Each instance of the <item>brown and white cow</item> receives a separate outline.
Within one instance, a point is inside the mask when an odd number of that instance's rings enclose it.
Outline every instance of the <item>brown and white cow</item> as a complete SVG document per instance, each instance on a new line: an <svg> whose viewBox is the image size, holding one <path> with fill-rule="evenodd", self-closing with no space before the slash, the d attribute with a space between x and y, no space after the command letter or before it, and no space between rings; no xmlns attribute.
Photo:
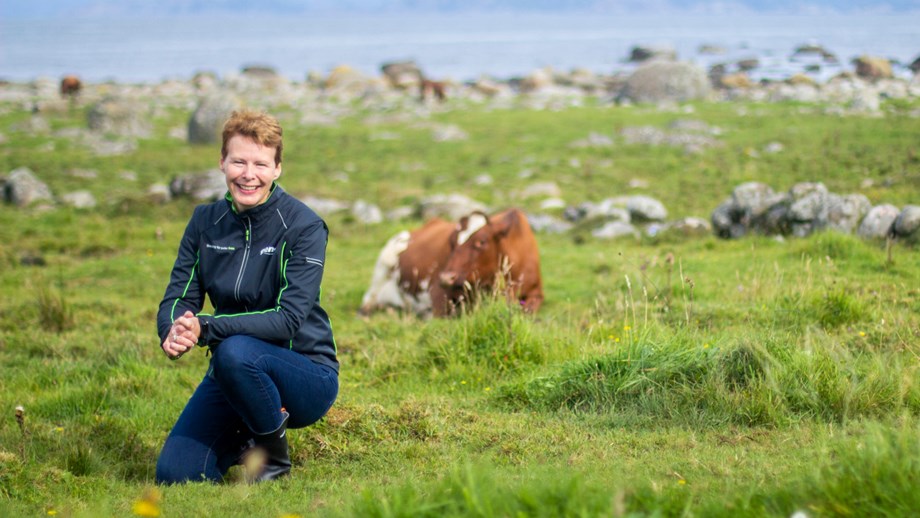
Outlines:
<svg viewBox="0 0 920 518"><path fill-rule="evenodd" d="M432 220L413 232L404 231L389 240L378 257L370 287L364 295L360 312L364 314L388 307L410 310L421 316L446 316L453 313L465 298L479 290L493 288L496 279L503 277L509 294L519 301L527 312L536 312L543 300L537 244L525 216L518 209L510 209L490 217L480 211L463 218L457 225L440 219Z"/></svg>
<svg viewBox="0 0 920 518"><path fill-rule="evenodd" d="M391 308L409 310L423 317L432 312L432 298L437 299L439 305L444 305L444 292L437 279L451 251L449 240L451 233L455 231L456 224L435 217L422 227L411 232L403 231L390 239L379 254L372 277L370 287L363 296L360 313L366 315L380 309Z"/></svg>
<svg viewBox="0 0 920 518"><path fill-rule="evenodd" d="M519 302L525 311L535 314L544 300L537 242L524 213L518 209L512 208L491 216L477 212L461 219L450 240L453 249L439 276L440 285L446 294L448 303L444 310L450 312L452 308L465 294L494 289L499 280L508 297ZM438 307L433 310L438 315Z"/></svg>

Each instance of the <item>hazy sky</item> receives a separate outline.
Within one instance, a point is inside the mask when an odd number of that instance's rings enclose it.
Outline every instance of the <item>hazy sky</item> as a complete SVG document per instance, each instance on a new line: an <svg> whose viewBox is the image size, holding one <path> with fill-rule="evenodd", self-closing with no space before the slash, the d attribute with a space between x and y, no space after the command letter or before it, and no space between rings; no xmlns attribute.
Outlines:
<svg viewBox="0 0 920 518"><path fill-rule="evenodd" d="M256 2L248 0L0 0L0 18L7 19L41 17L89 17L210 13L259 12L271 14L311 13L352 11L368 13L406 11L420 12L489 11L578 11L643 13L674 10L713 13L723 13L761 11L772 12L819 13L839 11L900 12L920 13L920 0L263 0Z"/></svg>

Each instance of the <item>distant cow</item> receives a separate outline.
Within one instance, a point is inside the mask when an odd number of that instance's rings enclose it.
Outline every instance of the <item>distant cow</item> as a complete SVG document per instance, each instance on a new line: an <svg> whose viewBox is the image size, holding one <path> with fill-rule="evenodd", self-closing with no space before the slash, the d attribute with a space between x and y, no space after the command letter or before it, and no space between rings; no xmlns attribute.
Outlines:
<svg viewBox="0 0 920 518"><path fill-rule="evenodd" d="M538 310L543 300L537 244L525 216L518 209L511 209L490 217L480 211L463 218L456 225L437 218L411 233L406 231L391 238L380 253L370 287L363 297L361 313L365 314L387 307L407 309L421 315L433 314L440 317L452 314L467 296L480 290L494 287L496 279L502 277L509 295L518 300L526 311L533 312Z"/></svg>
<svg viewBox="0 0 920 518"><path fill-rule="evenodd" d="M82 83L80 79L73 75L68 75L61 78L60 89L60 93L62 97L69 97L74 98L79 94L82 88Z"/></svg>

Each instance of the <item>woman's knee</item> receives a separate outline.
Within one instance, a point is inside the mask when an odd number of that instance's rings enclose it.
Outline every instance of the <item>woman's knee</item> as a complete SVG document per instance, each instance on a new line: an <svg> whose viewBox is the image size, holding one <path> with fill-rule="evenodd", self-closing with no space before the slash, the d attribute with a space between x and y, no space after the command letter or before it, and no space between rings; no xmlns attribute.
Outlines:
<svg viewBox="0 0 920 518"><path fill-rule="evenodd" d="M217 370L229 369L231 371L251 360L252 338L242 335L234 335L222 341L213 351L212 366Z"/></svg>
<svg viewBox="0 0 920 518"><path fill-rule="evenodd" d="M190 482L213 481L219 481L221 477L214 469L208 469L207 462L195 462L200 456L189 448L198 446L194 444L183 444L182 438L176 437L169 437L166 442L157 461L155 476L157 484L174 484Z"/></svg>

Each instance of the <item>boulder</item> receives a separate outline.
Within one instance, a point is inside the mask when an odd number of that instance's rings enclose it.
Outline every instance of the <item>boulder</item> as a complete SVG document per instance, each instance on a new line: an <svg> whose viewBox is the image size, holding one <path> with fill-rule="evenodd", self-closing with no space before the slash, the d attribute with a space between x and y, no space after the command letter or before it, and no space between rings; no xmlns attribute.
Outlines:
<svg viewBox="0 0 920 518"><path fill-rule="evenodd" d="M170 194L174 197L190 197L197 201L215 201L224 197L227 191L227 187L224 174L218 168L207 172L187 174L173 179L170 184Z"/></svg>
<svg viewBox="0 0 920 518"><path fill-rule="evenodd" d="M851 234L855 232L859 224L872 207L871 203L865 195L859 194L851 194L843 196L831 194L828 199L827 222L827 228L833 230L847 234Z"/></svg>
<svg viewBox="0 0 920 518"><path fill-rule="evenodd" d="M883 204L871 208L859 226L857 233L860 237L868 239L883 239L888 236L894 222L900 213L897 207L889 204Z"/></svg>
<svg viewBox="0 0 920 518"><path fill-rule="evenodd" d="M242 108L242 103L232 94L225 92L217 92L202 99L188 121L188 143L193 144L214 144L221 141L221 132L224 124L233 112Z"/></svg>
<svg viewBox="0 0 920 518"><path fill-rule="evenodd" d="M910 205L906 205L901 211L895 220L892 229L894 236L898 238L903 238L913 242L920 240L920 212L920 206Z"/></svg>
<svg viewBox="0 0 920 518"><path fill-rule="evenodd" d="M884 58L873 56L864 55L854 59L853 63L855 66L857 76L865 79L874 81L881 79L887 79L893 77L892 68L890 61Z"/></svg>
<svg viewBox="0 0 920 518"><path fill-rule="evenodd" d="M349 209L349 205L347 203L337 200L320 198L309 196L299 200L319 214L325 216L344 211Z"/></svg>
<svg viewBox="0 0 920 518"><path fill-rule="evenodd" d="M630 220L635 222L664 221L667 217L668 213L665 207L660 201L650 197L641 195L628 196L626 203L626 208L630 215Z"/></svg>
<svg viewBox="0 0 920 518"><path fill-rule="evenodd" d="M123 138L128 137L146 138L151 135L152 127L147 118L146 110L136 101L112 97L108 97L94 104L87 113L87 123L90 130L102 134L108 134Z"/></svg>
<svg viewBox="0 0 920 518"><path fill-rule="evenodd" d="M79 209L90 209L96 207L97 202L94 196L89 191L83 190L63 194L61 197L61 201L67 205Z"/></svg>
<svg viewBox="0 0 920 518"><path fill-rule="evenodd" d="M383 214L381 210L378 206L363 200L357 200L352 206L351 213L355 220L363 224L378 224L383 222Z"/></svg>
<svg viewBox="0 0 920 518"><path fill-rule="evenodd" d="M652 46L635 46L630 50L629 62L638 63L657 59L673 61L677 59L677 52L673 47L665 46L654 47Z"/></svg>
<svg viewBox="0 0 920 518"><path fill-rule="evenodd" d="M417 89L421 83L423 77L423 73L416 63L411 61L405 61L385 63L381 66L381 70L388 82L390 86L404 90L413 89Z"/></svg>
<svg viewBox="0 0 920 518"><path fill-rule="evenodd" d="M654 60L636 69L627 80L622 92L622 96L634 102L661 102L668 101L681 102L690 100L706 98L710 93L710 83L705 71L694 65L689 63Z"/></svg>
<svg viewBox="0 0 920 518"><path fill-rule="evenodd" d="M20 167L10 172L3 186L3 195L4 201L20 207L31 205L38 202L53 202L53 197L50 189L45 183L38 179L30 169L24 167Z"/></svg>
<svg viewBox="0 0 920 518"><path fill-rule="evenodd" d="M636 227L627 222L619 221L611 221L591 232L592 236L599 239L614 239L622 237L628 237L639 238L640 234Z"/></svg>

